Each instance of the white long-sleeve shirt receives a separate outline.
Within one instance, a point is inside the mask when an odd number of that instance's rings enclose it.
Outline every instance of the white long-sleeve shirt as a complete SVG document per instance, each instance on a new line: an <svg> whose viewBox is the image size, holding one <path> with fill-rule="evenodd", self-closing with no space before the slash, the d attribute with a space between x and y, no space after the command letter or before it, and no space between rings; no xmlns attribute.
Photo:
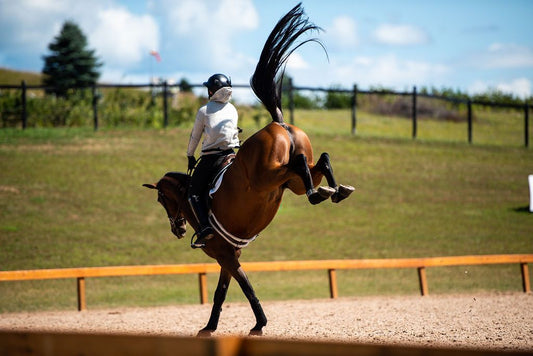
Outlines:
<svg viewBox="0 0 533 356"><path fill-rule="evenodd" d="M202 144L202 154L210 154L240 146L239 145L237 121L238 123L238 114L236 109L229 101L233 92L231 87L223 87L212 95L209 102L198 110L190 138L187 151L187 156L193 156L203 133L204 137Z"/></svg>

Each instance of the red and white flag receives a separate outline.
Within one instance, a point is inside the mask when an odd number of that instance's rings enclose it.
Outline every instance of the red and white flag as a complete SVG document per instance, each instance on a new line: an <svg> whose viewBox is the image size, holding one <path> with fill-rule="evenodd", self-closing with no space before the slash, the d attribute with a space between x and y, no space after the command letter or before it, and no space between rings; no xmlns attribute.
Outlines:
<svg viewBox="0 0 533 356"><path fill-rule="evenodd" d="M160 54L155 50L151 50L150 53L150 55L154 56L157 62L160 62L161 60Z"/></svg>

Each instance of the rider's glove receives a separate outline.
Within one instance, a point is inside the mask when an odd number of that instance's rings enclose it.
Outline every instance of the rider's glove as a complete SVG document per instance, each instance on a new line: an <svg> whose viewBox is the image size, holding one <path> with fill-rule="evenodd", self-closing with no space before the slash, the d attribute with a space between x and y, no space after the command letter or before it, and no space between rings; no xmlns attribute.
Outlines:
<svg viewBox="0 0 533 356"><path fill-rule="evenodd" d="M193 170L195 166L197 161L196 160L194 156L187 156L188 160L188 170L191 171Z"/></svg>

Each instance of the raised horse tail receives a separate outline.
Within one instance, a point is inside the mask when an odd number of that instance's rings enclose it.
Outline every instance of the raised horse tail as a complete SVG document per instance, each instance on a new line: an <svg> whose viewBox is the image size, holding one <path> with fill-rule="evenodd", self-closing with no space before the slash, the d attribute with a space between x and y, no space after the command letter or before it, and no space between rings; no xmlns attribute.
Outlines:
<svg viewBox="0 0 533 356"><path fill-rule="evenodd" d="M295 41L304 33L310 31L321 31L322 29L310 22L304 13L301 2L279 20L266 41L262 51L254 73L250 80L251 87L255 94L264 105L271 115L274 122L283 123L283 117L281 103L283 77L286 63L290 55L297 49L304 44L311 41L318 43L325 49L319 40L315 38L311 38L294 45ZM278 72L283 69L278 77Z"/></svg>

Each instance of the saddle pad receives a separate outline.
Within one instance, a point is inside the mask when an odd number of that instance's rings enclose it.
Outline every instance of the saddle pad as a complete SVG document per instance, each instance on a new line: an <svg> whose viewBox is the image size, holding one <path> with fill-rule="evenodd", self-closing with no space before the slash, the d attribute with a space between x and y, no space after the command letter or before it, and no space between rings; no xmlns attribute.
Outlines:
<svg viewBox="0 0 533 356"><path fill-rule="evenodd" d="M212 197L216 192L219 188L221 184L225 173L229 165L219 173L214 182L213 186L209 191L209 197L212 198Z"/></svg>
<svg viewBox="0 0 533 356"><path fill-rule="evenodd" d="M208 193L209 194L209 198L212 198L212 196L219 188L222 182L225 173L232 164L234 160L232 160L222 168L216 175L211 184L212 187L210 189Z"/></svg>
<svg viewBox="0 0 533 356"><path fill-rule="evenodd" d="M528 176L529 186L529 212L533 213L533 174L531 174Z"/></svg>

